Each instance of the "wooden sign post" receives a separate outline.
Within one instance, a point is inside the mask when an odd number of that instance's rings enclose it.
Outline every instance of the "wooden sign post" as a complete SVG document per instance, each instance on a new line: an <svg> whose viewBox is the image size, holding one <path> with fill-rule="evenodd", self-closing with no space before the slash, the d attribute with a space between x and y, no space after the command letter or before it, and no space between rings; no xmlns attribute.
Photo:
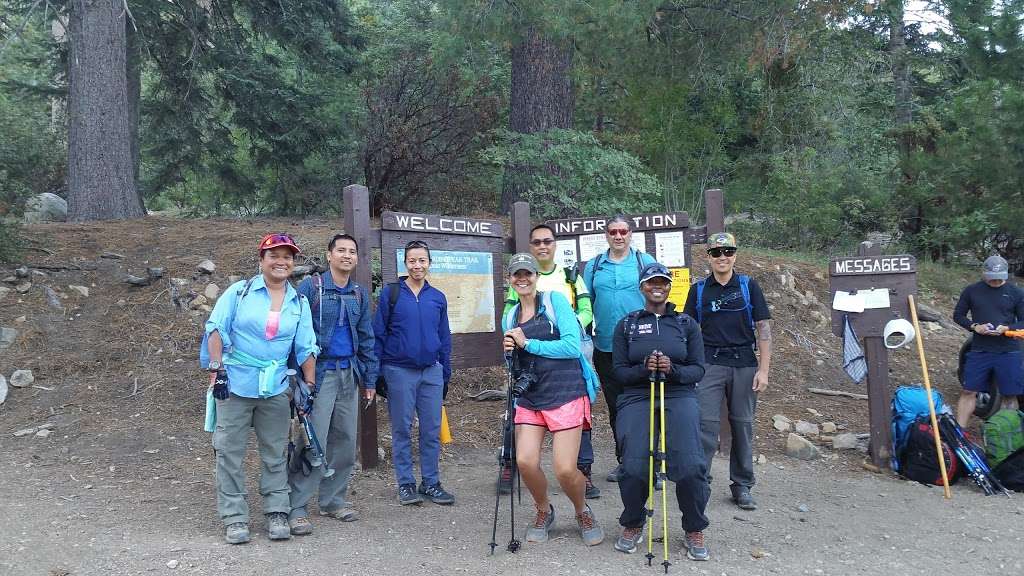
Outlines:
<svg viewBox="0 0 1024 576"><path fill-rule="evenodd" d="M898 318L910 319L908 296L916 294L916 258L911 255L881 255L878 247L869 242L861 242L857 256L834 259L830 262L830 291L833 301L831 320L834 334L842 339L844 330L843 317L848 317L855 333L864 341L863 350L868 369L867 380L869 403L870 438L869 453L874 466L889 467L891 454L890 403L888 376L888 352L883 340L883 330L890 320ZM860 312L840 310L836 307L861 308Z"/></svg>

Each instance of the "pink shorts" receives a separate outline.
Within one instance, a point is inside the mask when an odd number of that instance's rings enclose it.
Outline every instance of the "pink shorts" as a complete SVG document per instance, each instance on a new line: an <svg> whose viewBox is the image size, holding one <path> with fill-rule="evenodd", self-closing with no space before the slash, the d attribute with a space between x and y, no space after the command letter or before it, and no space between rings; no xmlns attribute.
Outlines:
<svg viewBox="0 0 1024 576"><path fill-rule="evenodd" d="M517 405L514 420L515 424L522 424L546 427L550 432L557 432L578 427L582 425L584 430L589 430L591 426L591 406L588 396L583 396L577 399L552 409L542 410L531 410Z"/></svg>

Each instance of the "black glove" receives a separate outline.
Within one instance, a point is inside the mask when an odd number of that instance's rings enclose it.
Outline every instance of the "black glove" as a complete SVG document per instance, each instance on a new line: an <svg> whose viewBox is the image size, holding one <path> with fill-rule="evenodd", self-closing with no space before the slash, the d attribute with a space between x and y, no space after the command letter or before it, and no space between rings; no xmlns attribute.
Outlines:
<svg viewBox="0 0 1024 576"><path fill-rule="evenodd" d="M229 398L229 391L227 371L222 369L217 371L213 387L213 397L220 400L225 400Z"/></svg>

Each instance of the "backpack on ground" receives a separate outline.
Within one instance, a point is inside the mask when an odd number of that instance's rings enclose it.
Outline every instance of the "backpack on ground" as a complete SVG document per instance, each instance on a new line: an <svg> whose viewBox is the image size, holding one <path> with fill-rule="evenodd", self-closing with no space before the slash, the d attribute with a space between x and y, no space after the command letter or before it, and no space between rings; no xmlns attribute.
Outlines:
<svg viewBox="0 0 1024 576"><path fill-rule="evenodd" d="M393 282L385 285L382 289L382 295L385 288L388 293L388 322L385 328L385 337L390 332L392 316L400 293L400 287L398 282ZM386 399L388 392L387 383L383 374L383 369L381 369L375 384L376 394Z"/></svg>
<svg viewBox="0 0 1024 576"><path fill-rule="evenodd" d="M898 456L900 475L906 478L923 484L942 485L943 483L936 453L933 428L930 423L930 417L927 416L914 422L907 430L907 437L902 451ZM941 445L948 478L950 485L954 484L959 478L961 469L956 453L943 441Z"/></svg>
<svg viewBox="0 0 1024 576"><path fill-rule="evenodd" d="M895 391L891 404L892 468L901 473L898 455L903 451L911 426L921 418L930 419L926 390L920 386L902 386ZM932 389L932 398L936 414L948 411L941 394L938 390Z"/></svg>
<svg viewBox="0 0 1024 576"><path fill-rule="evenodd" d="M1024 448L1021 448L1009 455L991 470L996 477L1007 489L1019 492L1024 492Z"/></svg>
<svg viewBox="0 0 1024 576"><path fill-rule="evenodd" d="M989 418L983 425L982 429L986 455L990 465L996 466L1018 450L1024 447L1024 422L1021 411L1014 409L1001 409Z"/></svg>

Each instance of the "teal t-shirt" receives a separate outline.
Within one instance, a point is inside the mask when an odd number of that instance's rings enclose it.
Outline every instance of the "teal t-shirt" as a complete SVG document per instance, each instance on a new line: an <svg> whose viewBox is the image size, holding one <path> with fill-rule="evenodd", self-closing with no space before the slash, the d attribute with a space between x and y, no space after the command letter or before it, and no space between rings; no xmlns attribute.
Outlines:
<svg viewBox="0 0 1024 576"><path fill-rule="evenodd" d="M596 349L605 352L611 352L613 345L613 332L617 323L630 312L644 307L644 299L639 290L639 269L636 250L630 249L629 255L620 262L614 262L609 259L606 252L588 260L583 277L592 296L595 332L594 343ZM654 258L646 253L640 251L639 256L642 266L655 262Z"/></svg>

